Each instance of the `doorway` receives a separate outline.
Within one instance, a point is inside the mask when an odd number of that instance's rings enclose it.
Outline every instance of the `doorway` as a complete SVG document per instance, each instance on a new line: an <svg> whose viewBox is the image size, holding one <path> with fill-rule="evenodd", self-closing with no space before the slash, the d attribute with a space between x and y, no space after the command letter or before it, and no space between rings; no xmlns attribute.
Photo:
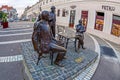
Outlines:
<svg viewBox="0 0 120 80"><path fill-rule="evenodd" d="M75 19L75 15L76 11L75 10L71 10L70 13L69 26L71 28L75 27L74 26Z"/></svg>
<svg viewBox="0 0 120 80"><path fill-rule="evenodd" d="M86 30L87 26L88 16L88 11L82 11L81 14L82 25L85 27Z"/></svg>

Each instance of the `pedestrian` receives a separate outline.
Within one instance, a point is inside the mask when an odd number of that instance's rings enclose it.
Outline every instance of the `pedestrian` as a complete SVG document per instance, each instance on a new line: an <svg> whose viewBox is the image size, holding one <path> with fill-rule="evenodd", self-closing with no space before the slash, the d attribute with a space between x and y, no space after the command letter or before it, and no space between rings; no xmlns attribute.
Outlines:
<svg viewBox="0 0 120 80"><path fill-rule="evenodd" d="M56 19L55 8L56 10L55 6L52 6L51 8L51 12L49 14L49 25L51 29L52 33L55 39L55 33L56 27L55 29L56 25Z"/></svg>
<svg viewBox="0 0 120 80"><path fill-rule="evenodd" d="M78 40L78 49L80 49L80 44L82 47L82 49L85 49L84 44L84 36L85 28L82 24L82 20L79 20L79 24L76 25L76 40Z"/></svg>

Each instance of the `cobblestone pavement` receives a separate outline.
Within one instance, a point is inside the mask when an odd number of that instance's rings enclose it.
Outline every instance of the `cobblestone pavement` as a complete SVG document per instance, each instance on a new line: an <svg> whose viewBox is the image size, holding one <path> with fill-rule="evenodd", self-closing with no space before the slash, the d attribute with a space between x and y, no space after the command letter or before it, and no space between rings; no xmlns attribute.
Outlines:
<svg viewBox="0 0 120 80"><path fill-rule="evenodd" d="M62 64L65 66L62 68L55 65L51 65L50 62L49 55L47 55L47 58L44 58L40 60L39 65L36 65L37 60L37 56L38 57L36 52L34 52L33 47L31 42L26 42L21 44L22 48L22 53L24 56L25 61L30 72L34 80L67 80L67 79L69 80L74 78L79 75L76 73L79 73L83 71L85 69L96 60L97 56L97 55L98 54L93 51L89 49L83 50L80 51L76 53L72 42L70 43L69 44L66 55L67 57L67 59L62 61L61 64ZM57 55L54 55L54 59L55 57Z"/></svg>

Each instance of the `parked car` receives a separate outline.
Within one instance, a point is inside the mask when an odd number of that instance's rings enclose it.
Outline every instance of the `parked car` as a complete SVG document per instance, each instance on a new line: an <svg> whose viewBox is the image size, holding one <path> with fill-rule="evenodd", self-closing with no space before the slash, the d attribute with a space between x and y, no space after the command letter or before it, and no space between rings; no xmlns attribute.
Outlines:
<svg viewBox="0 0 120 80"><path fill-rule="evenodd" d="M20 20L19 19L15 19L14 22L19 22Z"/></svg>
<svg viewBox="0 0 120 80"><path fill-rule="evenodd" d="M11 18L7 20L9 21L7 22L11 22L15 21Z"/></svg>

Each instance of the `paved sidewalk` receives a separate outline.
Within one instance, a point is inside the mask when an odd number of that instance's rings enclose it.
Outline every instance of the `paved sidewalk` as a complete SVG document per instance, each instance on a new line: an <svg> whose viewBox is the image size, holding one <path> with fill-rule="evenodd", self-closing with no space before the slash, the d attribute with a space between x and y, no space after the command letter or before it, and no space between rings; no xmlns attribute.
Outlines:
<svg viewBox="0 0 120 80"><path fill-rule="evenodd" d="M85 35L85 45L87 49L86 50L82 50L82 49L78 52L76 53L73 45L73 41L70 42L68 46L67 53L67 59L62 61L61 63L65 66L62 68L55 65L51 65L50 62L49 55L46 55L49 57L41 59L38 66L37 64L36 66L37 58L38 57L36 52L34 52L33 47L31 42L22 43L21 45L22 49L22 53L24 56L25 62L29 71L30 71L30 75L31 74L33 79L36 80L60 80L73 79L77 76L83 71L97 59L98 54L95 51L94 53L95 48L94 50L94 44L92 40L89 36ZM56 56L57 55L54 55L54 59ZM90 40L91 42L91 43L89 42ZM90 46L93 45L93 47Z"/></svg>

